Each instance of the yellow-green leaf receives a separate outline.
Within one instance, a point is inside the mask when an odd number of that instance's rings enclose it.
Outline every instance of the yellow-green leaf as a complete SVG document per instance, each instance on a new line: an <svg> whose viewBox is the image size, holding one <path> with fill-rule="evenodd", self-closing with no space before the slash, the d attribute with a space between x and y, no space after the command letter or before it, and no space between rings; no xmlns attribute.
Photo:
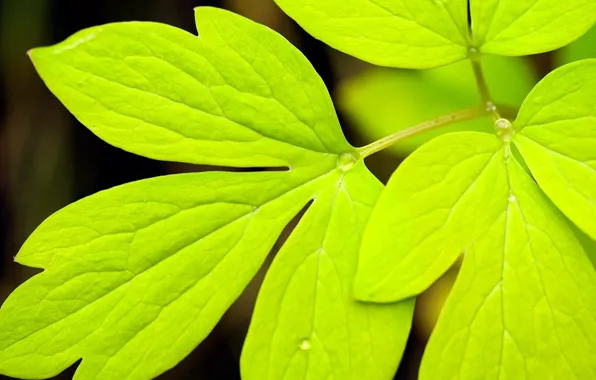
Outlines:
<svg viewBox="0 0 596 380"><path fill-rule="evenodd" d="M596 237L596 106L596 59L574 62L553 72L540 82L527 98L514 125L520 131L515 135L514 140L541 188L566 215L594 240Z"/></svg>
<svg viewBox="0 0 596 380"><path fill-rule="evenodd" d="M486 232L499 216L501 207L506 201L508 190L500 150L501 142L496 136L477 132L458 132L437 137L417 150L404 161L391 178L374 209L364 234L358 271L355 281L355 294L358 299L369 301L386 302L401 300L417 295L426 289L446 271L466 247Z"/></svg>
<svg viewBox="0 0 596 380"><path fill-rule="evenodd" d="M596 273L563 216L559 213L517 162L513 159L507 164L511 195L499 217L484 236L467 250L461 270L425 352L420 373L420 380L441 379L473 380L478 379L590 379L596 376Z"/></svg>
<svg viewBox="0 0 596 380"><path fill-rule="evenodd" d="M413 300L390 305L363 304L354 301L352 291L362 233L376 199L383 187L367 170L362 163L353 169L337 179L336 187L327 189L317 195L300 224L274 260L262 286L243 351L241 364L243 380L295 379L392 379L409 331L413 309Z"/></svg>
<svg viewBox="0 0 596 380"><path fill-rule="evenodd" d="M300 24L305 30L316 38L341 51L377 65L407 68L427 68L440 66L466 58L468 54L467 0L436 1L430 0L275 0L282 10Z"/></svg>
<svg viewBox="0 0 596 380"><path fill-rule="evenodd" d="M472 24L473 43L482 53L514 56L529 55L554 50L568 44L578 38L590 29L596 21L596 2L589 0L470 0L470 5Z"/></svg>

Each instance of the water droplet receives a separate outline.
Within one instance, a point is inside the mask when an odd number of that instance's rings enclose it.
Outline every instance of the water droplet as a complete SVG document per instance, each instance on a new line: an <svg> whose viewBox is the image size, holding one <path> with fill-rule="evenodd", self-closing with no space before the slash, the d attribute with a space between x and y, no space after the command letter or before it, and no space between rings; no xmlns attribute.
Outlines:
<svg viewBox="0 0 596 380"><path fill-rule="evenodd" d="M516 198L515 194L514 194L511 192L508 199L510 203L511 202L515 202L517 198Z"/></svg>
<svg viewBox="0 0 596 380"><path fill-rule="evenodd" d="M492 112L497 110L497 108L495 104L491 102L487 102L486 106L486 110L489 112Z"/></svg>
<svg viewBox="0 0 596 380"><path fill-rule="evenodd" d="M311 348L311 344L310 340L306 339L302 339L299 343L298 347L300 348L300 349L305 351L310 349Z"/></svg>
<svg viewBox="0 0 596 380"><path fill-rule="evenodd" d="M510 146L505 146L503 150L503 156L505 163L508 163L510 160L511 153L511 149Z"/></svg>
<svg viewBox="0 0 596 380"><path fill-rule="evenodd" d="M338 169L339 167L342 171L346 172L352 168L357 162L358 158L355 154L351 153L344 153L338 157L337 163Z"/></svg>
<svg viewBox="0 0 596 380"><path fill-rule="evenodd" d="M514 134L514 130L512 125L510 121L506 119L502 118L499 119L494 123L495 130L498 136L505 142L509 142L513 136Z"/></svg>
<svg viewBox="0 0 596 380"><path fill-rule="evenodd" d="M470 59L474 61L478 61L480 58L480 53L479 53L477 48L473 47L470 47L468 51L468 55Z"/></svg>

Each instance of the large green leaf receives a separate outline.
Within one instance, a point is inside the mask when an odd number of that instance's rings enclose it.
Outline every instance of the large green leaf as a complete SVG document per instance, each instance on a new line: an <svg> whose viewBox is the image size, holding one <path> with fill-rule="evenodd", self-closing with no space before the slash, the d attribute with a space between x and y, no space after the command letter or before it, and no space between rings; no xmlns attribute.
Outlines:
<svg viewBox="0 0 596 380"><path fill-rule="evenodd" d="M340 178L337 187L328 189L318 195L304 217L300 225L275 259L262 287L263 296L259 298L244 348L242 359L242 378L259 380L293 378L306 379L391 379L395 371L399 353L403 350L413 309L413 302L409 301L388 308L373 304L367 305L353 302L352 285L357 264L361 235L377 196L382 191L382 185L368 173L364 165L360 165ZM394 331L393 335L387 335L386 331Z"/></svg>
<svg viewBox="0 0 596 380"><path fill-rule="evenodd" d="M473 41L474 46L478 47L482 53L515 56L534 54L553 50L568 44L588 31L596 21L596 2L588 0L470 0Z"/></svg>
<svg viewBox="0 0 596 380"><path fill-rule="evenodd" d="M226 309L238 296L259 268L284 226L302 207L319 184L315 181L307 182L304 173L271 172L267 173L210 173L169 176L132 183L97 194L67 207L45 221L32 235L16 258L16 262L46 269L16 290L4 304L0 312L0 372L16 377L41 378L55 375L82 357L83 361L77 372L77 379L151 378L170 368L193 349L210 331Z"/></svg>
<svg viewBox="0 0 596 380"><path fill-rule="evenodd" d="M483 238L467 250L461 271L425 352L420 373L421 380L434 379L593 379L596 375L596 273L563 216L559 213L515 160L511 159L507 167L512 194L507 205L503 205L500 215Z"/></svg>
<svg viewBox="0 0 596 380"><path fill-rule="evenodd" d="M481 53L511 56L529 55L554 50L570 43L588 31L596 21L596 3L592 0L469 0L471 31L468 25L468 1L462 0L439 1L429 0L275 0L282 10L295 20L309 33L332 47L366 61L383 66L415 69L438 67L467 58L471 48L478 49Z"/></svg>
<svg viewBox="0 0 596 380"><path fill-rule="evenodd" d="M499 149L501 142L496 136L477 132L461 132L443 135L422 146L404 161L391 178L374 209L364 234L359 266L355 282L355 294L358 299L382 302L401 300L421 293L449 268L464 249L477 238L484 234L500 215L502 206L507 200L508 192L507 180L502 174L504 170Z"/></svg>
<svg viewBox="0 0 596 380"><path fill-rule="evenodd" d="M370 206L376 200L380 187L343 136L325 87L306 59L286 41L272 31L233 14L210 8L198 8L195 13L201 29L201 38L164 25L138 22L114 24L88 29L55 46L35 50L30 54L45 83L78 119L108 143L147 157L195 163L242 166L287 166L289 170L252 173L207 173L170 176L135 182L88 197L52 215L31 235L15 259L22 264L45 269L15 290L0 309L0 373L25 378L49 378L82 358L75 379L149 379L172 367L202 341L255 274L285 225L311 200L315 201L276 263L304 258L305 252L297 248L300 240L312 245L311 236L326 235L323 246L338 264L337 278L343 288L339 302L346 308L350 343L320 335L325 341L325 352L313 340L307 363L291 359L295 351L276 352L276 360L284 364L288 380L315 369L308 363L323 363L332 355L339 375L359 364L372 380L385 380L395 370L410 327L411 302L386 306L357 304L348 293L357 258L355 250L361 237L356 232L366 223ZM279 296L279 290L265 286L259 297L255 327L262 316L278 316L289 325L304 326L305 314L289 315L266 300ZM313 335L338 322L327 304L306 297L293 303L317 317ZM325 280L317 265L302 267L292 286L308 289ZM274 339L262 339L257 350L270 350L274 347L299 346L288 330ZM276 265L268 278L285 278L286 269ZM351 245L344 244L344 229L350 232ZM269 373L269 379L281 379L282 373ZM259 377L257 368L246 376ZM248 347L245 355L259 354ZM365 345L372 353L361 351Z"/></svg>
<svg viewBox="0 0 596 380"><path fill-rule="evenodd" d="M469 41L466 0L437 1L431 0L275 0L285 13L294 19L308 32L316 38L337 49L366 61L383 66L411 68L425 68L436 67L467 58Z"/></svg>
<svg viewBox="0 0 596 380"><path fill-rule="evenodd" d="M145 22L116 23L87 29L52 47L35 49L30 54L38 72L50 89L79 120L105 141L134 153L157 159L217 165L249 166L290 166L317 159L313 152L340 153L349 149L338 123L329 95L322 81L305 57L278 34L250 21L213 8L199 7L195 13L200 38L168 25Z"/></svg>
<svg viewBox="0 0 596 380"><path fill-rule="evenodd" d="M470 61L461 61L450 65L430 70L421 71L407 70L373 69L343 82L336 94L339 109L353 121L358 130L367 140L374 141L398 131L435 118L448 113L475 106L481 102ZM481 63L492 98L496 103L517 109L537 81L536 76L526 59L494 56L482 56ZM422 144L443 133L465 130L493 132L491 115L483 118L457 123L418 135L399 142L388 149L400 155L406 155Z"/></svg>
<svg viewBox="0 0 596 380"><path fill-rule="evenodd" d="M524 102L519 116L514 125L520 132L516 134L514 140L541 188L566 215L594 240L596 237L596 106L596 60L586 60L567 65L553 72L540 82Z"/></svg>

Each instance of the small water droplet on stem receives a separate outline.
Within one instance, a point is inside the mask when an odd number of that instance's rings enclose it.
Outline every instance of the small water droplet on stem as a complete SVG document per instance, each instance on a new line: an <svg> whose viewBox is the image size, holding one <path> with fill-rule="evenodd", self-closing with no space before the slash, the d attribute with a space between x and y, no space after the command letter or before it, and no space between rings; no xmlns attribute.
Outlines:
<svg viewBox="0 0 596 380"><path fill-rule="evenodd" d="M499 119L494 123L495 130L498 136L505 142L509 142L512 138L514 134L514 130L512 124L509 120L502 118Z"/></svg>
<svg viewBox="0 0 596 380"><path fill-rule="evenodd" d="M358 158L355 154L351 153L344 153L339 156L337 160L337 164L338 168L345 172L349 170L357 163L358 159Z"/></svg>
<svg viewBox="0 0 596 380"><path fill-rule="evenodd" d="M470 59L474 61L478 61L480 57L480 54L477 48L473 47L470 47L468 51L468 55Z"/></svg>

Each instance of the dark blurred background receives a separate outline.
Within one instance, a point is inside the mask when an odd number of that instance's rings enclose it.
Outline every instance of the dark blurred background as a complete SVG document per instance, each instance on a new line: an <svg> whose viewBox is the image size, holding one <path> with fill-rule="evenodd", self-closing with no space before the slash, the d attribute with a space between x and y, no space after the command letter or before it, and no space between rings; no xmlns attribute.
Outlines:
<svg viewBox="0 0 596 380"><path fill-rule="evenodd" d="M42 220L55 211L73 201L119 184L165 174L202 169L194 166L154 161L130 154L104 143L76 121L45 87L36 74L25 53L29 48L56 43L80 29L109 22L136 20L156 21L171 24L195 33L192 7L207 5L229 9L271 27L284 35L308 57L334 96L344 99L339 111L344 131L353 145L361 145L370 142L371 134L362 123L366 116L358 117L357 105L351 106L352 112L342 112L346 104L353 104L350 95L357 100L377 91L375 78L371 87L361 83L349 84L351 80L371 70L370 66L332 50L308 35L278 9L272 0L107 0L92 2L76 0L0 0L0 302L15 288L33 274L34 270L13 263L13 257L26 238ZM209 337L177 367L159 378L164 379L239 379L239 355L264 269L255 279L244 294L231 308ZM419 299L414 327L396 379L415 379L422 351L457 272L457 265ZM386 181L403 156L398 149L372 156L368 166L382 181ZM533 57L526 62L536 80L566 58L558 59L551 54ZM374 115L388 118L387 128L400 127L390 119L396 111L407 112L390 98L378 107L385 107ZM596 46L585 40L579 54L596 55ZM56 378L71 379L75 366ZM463 83L460 88L447 88L447 92L469 91ZM350 90L348 95L337 89L346 85ZM402 79L395 77L394 84L399 88ZM406 100L419 102L424 100L410 97ZM415 83L422 78L415 76Z"/></svg>

